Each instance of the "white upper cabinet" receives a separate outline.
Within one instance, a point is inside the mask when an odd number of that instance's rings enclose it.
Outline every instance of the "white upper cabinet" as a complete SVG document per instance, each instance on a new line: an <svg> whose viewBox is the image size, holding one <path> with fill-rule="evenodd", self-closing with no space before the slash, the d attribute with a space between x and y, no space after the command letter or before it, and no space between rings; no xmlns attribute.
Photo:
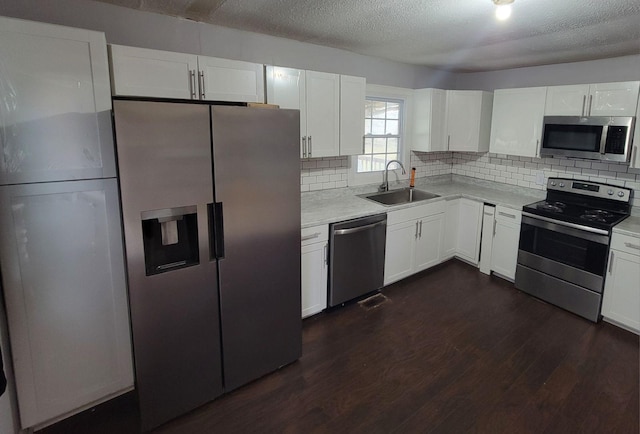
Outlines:
<svg viewBox="0 0 640 434"><path fill-rule="evenodd" d="M543 123L547 87L533 87L531 88L499 89L494 92L491 130L489 151L493 153L530 157L538 156Z"/></svg>
<svg viewBox="0 0 640 434"><path fill-rule="evenodd" d="M545 116L559 116L563 115L576 116L634 116L636 112L640 82L636 81L624 82L604 83L562 86L552 86L547 88L547 98L545 108Z"/></svg>
<svg viewBox="0 0 640 434"><path fill-rule="evenodd" d="M266 66L267 103L276 104L283 108L300 110L301 128L301 158L313 158L344 155L354 155L361 152L364 127L365 79L358 77L341 76L337 74L301 70L272 66Z"/></svg>
<svg viewBox="0 0 640 434"><path fill-rule="evenodd" d="M340 150L340 155L357 155L362 153L363 149L363 138L365 127L366 78L342 75L340 77L340 138L339 142Z"/></svg>
<svg viewBox="0 0 640 434"><path fill-rule="evenodd" d="M489 149L489 136L491 123L492 93L480 91L447 91L439 89L419 89L414 92L412 150L423 152L448 151L485 152Z"/></svg>
<svg viewBox="0 0 640 434"><path fill-rule="evenodd" d="M105 34L98 32L0 17L0 130L0 184L10 184L110 177L116 175L111 120L111 98Z"/></svg>
<svg viewBox="0 0 640 434"><path fill-rule="evenodd" d="M492 93L481 91L459 91L447 91L447 136L448 150L452 151L475 152L488 152L489 144L493 98Z"/></svg>
<svg viewBox="0 0 640 434"><path fill-rule="evenodd" d="M134 96L242 102L264 102L264 87L263 66L260 64L188 54L114 45L110 45L113 95L122 96Z"/></svg>
<svg viewBox="0 0 640 434"><path fill-rule="evenodd" d="M307 132L307 157L323 157L339 155L339 130L340 114L339 110L340 94L340 84L339 75L335 74L312 71L306 71Z"/></svg>
<svg viewBox="0 0 640 434"><path fill-rule="evenodd" d="M446 119L447 115L446 109L447 91L439 89L418 89L414 91L413 102L412 150L422 152L426 152L447 151L447 146Z"/></svg>

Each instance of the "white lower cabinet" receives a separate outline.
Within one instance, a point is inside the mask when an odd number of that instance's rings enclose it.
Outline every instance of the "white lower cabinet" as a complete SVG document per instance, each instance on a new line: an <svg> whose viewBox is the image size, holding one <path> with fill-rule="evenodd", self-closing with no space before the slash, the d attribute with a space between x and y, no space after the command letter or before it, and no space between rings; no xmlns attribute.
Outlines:
<svg viewBox="0 0 640 434"><path fill-rule="evenodd" d="M437 264L441 258L441 247L443 238L445 201L437 202L391 212L387 215L387 228L384 282L387 285Z"/></svg>
<svg viewBox="0 0 640 434"><path fill-rule="evenodd" d="M640 335L640 239L615 233L612 236L608 272L606 276L602 310L602 315L606 319Z"/></svg>
<svg viewBox="0 0 640 434"><path fill-rule="evenodd" d="M301 244L301 287L302 319L320 312L326 308L327 304L327 282L328 226L325 225L302 229Z"/></svg>
<svg viewBox="0 0 640 434"><path fill-rule="evenodd" d="M472 264L477 265L479 261L479 252L481 235L482 215L483 203L465 198L459 198L458 226L456 248L456 256Z"/></svg>
<svg viewBox="0 0 640 434"><path fill-rule="evenodd" d="M449 259L454 257L456 253L458 235L459 219L459 208L460 198L446 200L445 211L445 221L444 234L442 248L442 253L441 255L443 260Z"/></svg>
<svg viewBox="0 0 640 434"><path fill-rule="evenodd" d="M512 281L515 279L520 231L520 225L522 217L521 211L503 207L497 205L495 215L491 261L491 270L498 275Z"/></svg>

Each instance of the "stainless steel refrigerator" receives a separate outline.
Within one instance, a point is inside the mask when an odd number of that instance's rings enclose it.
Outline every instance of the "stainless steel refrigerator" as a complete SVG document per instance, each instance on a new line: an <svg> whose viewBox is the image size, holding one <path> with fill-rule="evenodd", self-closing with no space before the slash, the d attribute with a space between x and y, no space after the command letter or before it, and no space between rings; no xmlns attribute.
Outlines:
<svg viewBox="0 0 640 434"><path fill-rule="evenodd" d="M299 135L299 111L172 102L117 100L113 103L124 222L137 385L143 428L150 429L267 373L296 360L301 354L300 283L300 212L298 139Z"/></svg>

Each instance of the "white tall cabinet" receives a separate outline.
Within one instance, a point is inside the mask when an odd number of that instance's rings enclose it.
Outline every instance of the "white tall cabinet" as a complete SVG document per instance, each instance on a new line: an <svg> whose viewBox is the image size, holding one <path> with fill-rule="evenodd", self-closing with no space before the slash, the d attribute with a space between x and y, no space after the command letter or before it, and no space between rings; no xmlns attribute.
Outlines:
<svg viewBox="0 0 640 434"><path fill-rule="evenodd" d="M545 116L560 116L564 115L575 116L634 116L636 112L640 82L636 81L623 82L588 84L560 86L551 86L547 88L547 92L545 108Z"/></svg>
<svg viewBox="0 0 640 434"><path fill-rule="evenodd" d="M492 121L490 139L490 152L517 156L534 157L538 156L543 124L543 117L545 112L546 92L547 87L534 87L530 88L499 89L494 92Z"/></svg>
<svg viewBox="0 0 640 434"><path fill-rule="evenodd" d="M640 238L625 235L614 232L612 236L608 270L605 280L605 287L603 297L602 314L604 318L640 334Z"/></svg>
<svg viewBox="0 0 640 434"><path fill-rule="evenodd" d="M252 102L264 102L264 80L263 65L254 63L189 54L116 45L109 45L113 94L120 96L137 96L217 101Z"/></svg>
<svg viewBox="0 0 640 434"><path fill-rule="evenodd" d="M0 258L3 294L6 307L21 424L22 428L41 427L133 388L133 375L121 225L110 114L111 107L106 42L103 33L0 17L0 63L3 67L0 80L10 86L0 86L0 99L12 102L12 107L0 106L0 125L5 134L0 142L5 163L0 171Z"/></svg>

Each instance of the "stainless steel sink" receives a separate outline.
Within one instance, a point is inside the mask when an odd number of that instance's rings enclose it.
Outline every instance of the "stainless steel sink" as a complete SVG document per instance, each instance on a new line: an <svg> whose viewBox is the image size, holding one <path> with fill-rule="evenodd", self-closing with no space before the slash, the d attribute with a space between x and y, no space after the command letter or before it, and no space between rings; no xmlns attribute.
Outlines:
<svg viewBox="0 0 640 434"><path fill-rule="evenodd" d="M415 189L404 188L385 192L363 194L359 196L376 202L386 206L390 206L426 200L439 197L439 195L424 191Z"/></svg>

